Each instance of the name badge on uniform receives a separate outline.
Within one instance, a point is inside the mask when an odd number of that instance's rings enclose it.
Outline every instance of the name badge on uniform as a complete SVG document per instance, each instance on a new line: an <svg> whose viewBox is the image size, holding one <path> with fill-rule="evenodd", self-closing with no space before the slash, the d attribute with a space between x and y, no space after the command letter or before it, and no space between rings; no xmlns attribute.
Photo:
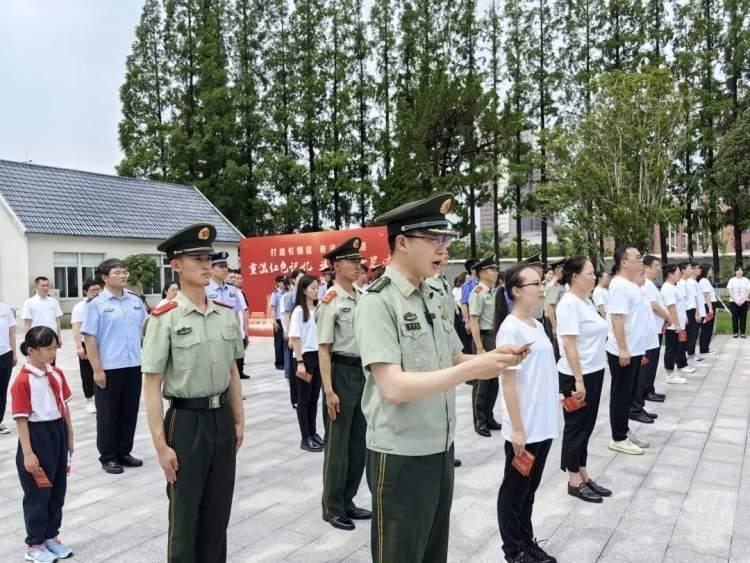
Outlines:
<svg viewBox="0 0 750 563"><path fill-rule="evenodd" d="M353 310L349 307L340 308L342 309L340 310L344 313L352 312L350 311Z"/></svg>
<svg viewBox="0 0 750 563"><path fill-rule="evenodd" d="M140 310L142 308L141 305L134 305L134 309L136 310Z"/></svg>
<svg viewBox="0 0 750 563"><path fill-rule="evenodd" d="M404 327L408 330L420 330L422 325L418 322L407 322Z"/></svg>
<svg viewBox="0 0 750 563"><path fill-rule="evenodd" d="M183 327L179 329L176 332L177 335L186 335L191 333L192 331L192 327Z"/></svg>
<svg viewBox="0 0 750 563"><path fill-rule="evenodd" d="M109 313L114 312L114 308L108 307L106 308L104 308L103 311L105 313Z"/></svg>
<svg viewBox="0 0 750 563"><path fill-rule="evenodd" d="M404 315L404 320L408 322L416 321L418 317L417 316L414 312L409 312Z"/></svg>

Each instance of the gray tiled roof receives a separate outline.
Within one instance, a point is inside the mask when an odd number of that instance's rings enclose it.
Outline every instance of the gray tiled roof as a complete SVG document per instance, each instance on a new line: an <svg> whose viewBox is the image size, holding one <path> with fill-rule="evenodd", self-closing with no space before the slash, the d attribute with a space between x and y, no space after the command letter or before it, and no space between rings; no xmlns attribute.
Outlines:
<svg viewBox="0 0 750 563"><path fill-rule="evenodd" d="M0 194L24 226L28 233L61 235L163 240L184 227L200 222L209 222L217 227L217 242L238 242L241 237L237 231L200 192L193 187L141 179L120 177L11 161L0 160Z"/></svg>

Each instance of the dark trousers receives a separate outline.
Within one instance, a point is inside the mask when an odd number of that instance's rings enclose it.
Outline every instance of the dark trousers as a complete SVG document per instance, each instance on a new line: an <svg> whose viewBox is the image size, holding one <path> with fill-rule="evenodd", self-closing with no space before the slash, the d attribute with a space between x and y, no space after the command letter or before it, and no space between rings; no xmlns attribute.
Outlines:
<svg viewBox="0 0 750 563"><path fill-rule="evenodd" d="M12 372L12 367L13 352L12 350L0 356L0 423L2 422L5 412L7 404L7 395L8 387Z"/></svg>
<svg viewBox="0 0 750 563"><path fill-rule="evenodd" d="M603 385L604 369L588 374L583 374L583 380L586 391L585 401L586 406L570 413L563 409L564 421L561 461L561 469L565 471L578 472L581 467L587 467L587 449L589 440L593 432L598 414ZM575 389L575 377L559 373L560 391L564 396L569 397Z"/></svg>
<svg viewBox="0 0 750 563"><path fill-rule="evenodd" d="M715 317L708 321L704 319L704 323L700 326L699 345L699 349L701 354L709 352L714 329ZM715 316L717 309L715 303L713 309Z"/></svg>
<svg viewBox="0 0 750 563"><path fill-rule="evenodd" d="M696 317L696 309L687 309L687 324L686 329L688 337L686 348L687 356L694 356L696 344L698 337L700 326Z"/></svg>
<svg viewBox="0 0 750 563"><path fill-rule="evenodd" d="M466 329L462 313L456 313L454 319L454 327L463 345L463 354L473 354L473 341L471 336Z"/></svg>
<svg viewBox="0 0 750 563"><path fill-rule="evenodd" d="M646 395L650 393L656 393L655 386L656 377L658 370L658 364L660 359L661 353L661 348L663 344L664 336L661 332L658 336L659 346L658 351L655 356L657 360L651 364L649 368L650 369L649 378L650 382L647 390Z"/></svg>
<svg viewBox="0 0 750 563"><path fill-rule="evenodd" d="M473 384L472 393L472 403L474 423L475 429L482 428L486 428L490 422L495 422L494 410L499 390L499 382L498 378L493 378L488 380L475 380ZM484 350L490 351L495 349L495 342L492 330L482 330L480 336Z"/></svg>
<svg viewBox="0 0 750 563"><path fill-rule="evenodd" d="M298 389L296 373L297 363L294 358L293 351L286 341L284 344L284 366L285 376L288 381L290 392L290 401L293 407L296 408L298 400Z"/></svg>
<svg viewBox="0 0 750 563"><path fill-rule="evenodd" d="M100 454L99 459L103 464L112 461L116 461L131 453L133 446L139 408L142 375L140 365L112 370L105 370L106 378L106 386L103 390L96 385L95 392L95 400L97 411L97 447Z"/></svg>
<svg viewBox="0 0 750 563"><path fill-rule="evenodd" d="M679 368L683 368L687 366L686 354L685 350L686 346L686 342L679 342L678 333L679 332L668 329L665 333L665 347L664 366L667 371L674 371L675 365Z"/></svg>
<svg viewBox="0 0 750 563"><path fill-rule="evenodd" d="M611 375L610 408L610 422L613 441L621 441L627 438L629 427L628 423L633 391L640 367L642 355L632 356L628 365L624 367L619 366L619 357L606 352Z"/></svg>
<svg viewBox="0 0 750 563"><path fill-rule="evenodd" d="M543 325L545 332L552 343L556 362L560 360L559 344L557 338L553 334L551 321L545 316L543 319Z"/></svg>
<svg viewBox="0 0 750 563"><path fill-rule="evenodd" d="M357 492L364 472L366 452L366 432L367 424L361 409L361 401L365 380L361 364L357 366L338 363L334 357L332 368L332 387L340 401L340 411L334 420L328 418L325 444L323 478L322 510L325 516L342 515L355 507L353 499Z"/></svg>
<svg viewBox="0 0 750 563"><path fill-rule="evenodd" d="M745 334L746 330L748 306L749 306L748 302L744 302L741 306L737 306L734 302L730 302L729 306L732 316L733 334Z"/></svg>
<svg viewBox="0 0 750 563"><path fill-rule="evenodd" d="M661 348L648 349L644 357L648 359L648 364L640 366L634 386L630 413L635 414L640 412L644 409L645 403L645 398L652 390L658 368L658 364Z"/></svg>
<svg viewBox="0 0 750 563"><path fill-rule="evenodd" d="M205 410L169 409L164 420L164 430L168 445L176 452L179 465L176 483L167 484L167 494L169 502L168 561L178 563L216 563L226 561L227 553L226 529L229 523L235 479L236 457L234 419L230 405L226 404L219 409Z"/></svg>
<svg viewBox="0 0 750 563"><path fill-rule="evenodd" d="M508 441L505 442L505 463L503 480L499 490L497 504L497 514L502 543L502 549L507 557L513 557L523 550L534 538L532 522L532 514L536 491L540 484L547 457L553 440L549 439L541 442L526 444L525 449L536 457L529 476L524 476L511 465L514 455L512 444Z"/></svg>
<svg viewBox="0 0 750 563"><path fill-rule="evenodd" d="M311 438L316 434L316 426L318 402L321 388L321 378L319 366L318 352L307 352L303 354L304 364L307 372L312 375L312 381L308 383L302 379L295 376L297 387L297 414L300 431L302 439Z"/></svg>
<svg viewBox="0 0 750 563"><path fill-rule="evenodd" d="M19 441L16 457L16 464L20 482L24 493L23 498L24 517L27 535L25 540L27 545L41 545L45 540L57 538L62 520L62 510L66 494L67 480L68 442L67 428L63 418L53 421L28 423L31 447L47 477L52 483L52 488L38 488L31 473L27 472L24 466L24 455Z"/></svg>
<svg viewBox="0 0 750 563"><path fill-rule="evenodd" d="M244 376L244 363L245 360L244 356L235 360L240 377ZM248 342L247 338L243 338L243 350L246 350L248 343Z"/></svg>
<svg viewBox="0 0 750 563"><path fill-rule="evenodd" d="M80 358L78 359L83 392L86 399L94 398L95 392L95 386L93 376L93 369L89 360Z"/></svg>
<svg viewBox="0 0 750 563"><path fill-rule="evenodd" d="M285 364L284 359L284 353L285 347L283 326L280 320L278 318L274 321L276 328L274 335L275 368L280 370L283 369Z"/></svg>
<svg viewBox="0 0 750 563"><path fill-rule="evenodd" d="M450 520L454 481L454 450L452 444L448 451L424 456L404 456L367 450L367 481L372 494L373 516L371 523L371 555L373 563L440 563L447 562Z"/></svg>

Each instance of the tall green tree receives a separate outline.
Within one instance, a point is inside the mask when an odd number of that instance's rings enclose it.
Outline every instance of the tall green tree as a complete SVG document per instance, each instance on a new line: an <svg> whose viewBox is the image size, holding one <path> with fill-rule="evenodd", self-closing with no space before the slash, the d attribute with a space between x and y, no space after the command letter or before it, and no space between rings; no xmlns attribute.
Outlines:
<svg viewBox="0 0 750 563"><path fill-rule="evenodd" d="M642 0L604 0L604 5L599 12L601 35L601 42L600 46L604 70L619 70L629 72L634 72L638 70L643 59L645 43L644 24L644 12Z"/></svg>
<svg viewBox="0 0 750 563"><path fill-rule="evenodd" d="M169 106L167 95L169 84L169 71L165 54L161 6L158 0L146 0L142 12L140 21L135 31L136 38L126 61L126 72L125 81L119 90L122 107L122 118L118 126L119 140L124 156L117 168L118 175L144 177L159 180L170 180L168 125Z"/></svg>
<svg viewBox="0 0 750 563"><path fill-rule="evenodd" d="M352 172L358 179L355 189L358 201L359 222L362 227L366 226L373 192L373 186L370 176L370 170L374 163L373 150L373 127L371 111L372 102L375 95L375 88L372 76L368 68L371 52L371 44L368 33L367 24L364 18L362 0L355 0L354 62L356 69L356 83L354 88L355 110L356 114L354 121L356 132L356 141L353 150L354 155Z"/></svg>
<svg viewBox="0 0 750 563"><path fill-rule="evenodd" d="M372 29L373 43L373 50L377 72L375 80L375 98L376 104L382 116L379 121L380 125L375 146L382 159L382 169L379 175L383 178L387 178L391 172L392 162L392 126L394 118L393 98L394 80L396 69L396 53L395 4L395 0L374 0L370 16L370 25Z"/></svg>
<svg viewBox="0 0 750 563"><path fill-rule="evenodd" d="M724 137L721 142L716 163L717 190L728 207L727 216L733 227L735 254L735 263L743 263L743 253L742 234L745 229L750 228L750 160L748 156L750 152L750 110L746 109L735 122L733 126Z"/></svg>

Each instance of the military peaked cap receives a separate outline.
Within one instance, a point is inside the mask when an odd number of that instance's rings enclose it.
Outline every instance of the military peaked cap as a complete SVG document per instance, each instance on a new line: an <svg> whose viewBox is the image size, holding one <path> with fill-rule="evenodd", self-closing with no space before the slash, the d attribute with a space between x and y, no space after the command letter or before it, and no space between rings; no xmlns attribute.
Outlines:
<svg viewBox="0 0 750 563"><path fill-rule="evenodd" d="M375 218L374 224L387 226L389 237L415 230L430 231L439 234L455 235L456 233L450 230L450 224L445 215L452 209L453 197L450 193L438 193L423 199L404 204Z"/></svg>
<svg viewBox="0 0 750 563"><path fill-rule="evenodd" d="M331 262L342 260L348 260L361 261L363 258L360 253L361 239L358 237L354 237L347 240L323 256L323 257Z"/></svg>
<svg viewBox="0 0 750 563"><path fill-rule="evenodd" d="M498 269L498 265L493 255L492 256L477 262L473 267L476 272L480 272L481 270L488 269Z"/></svg>
<svg viewBox="0 0 750 563"><path fill-rule="evenodd" d="M201 223L190 226L176 233L156 247L158 251L166 253L168 259L181 255L212 255L214 251L212 244L216 237L216 229L213 225Z"/></svg>

